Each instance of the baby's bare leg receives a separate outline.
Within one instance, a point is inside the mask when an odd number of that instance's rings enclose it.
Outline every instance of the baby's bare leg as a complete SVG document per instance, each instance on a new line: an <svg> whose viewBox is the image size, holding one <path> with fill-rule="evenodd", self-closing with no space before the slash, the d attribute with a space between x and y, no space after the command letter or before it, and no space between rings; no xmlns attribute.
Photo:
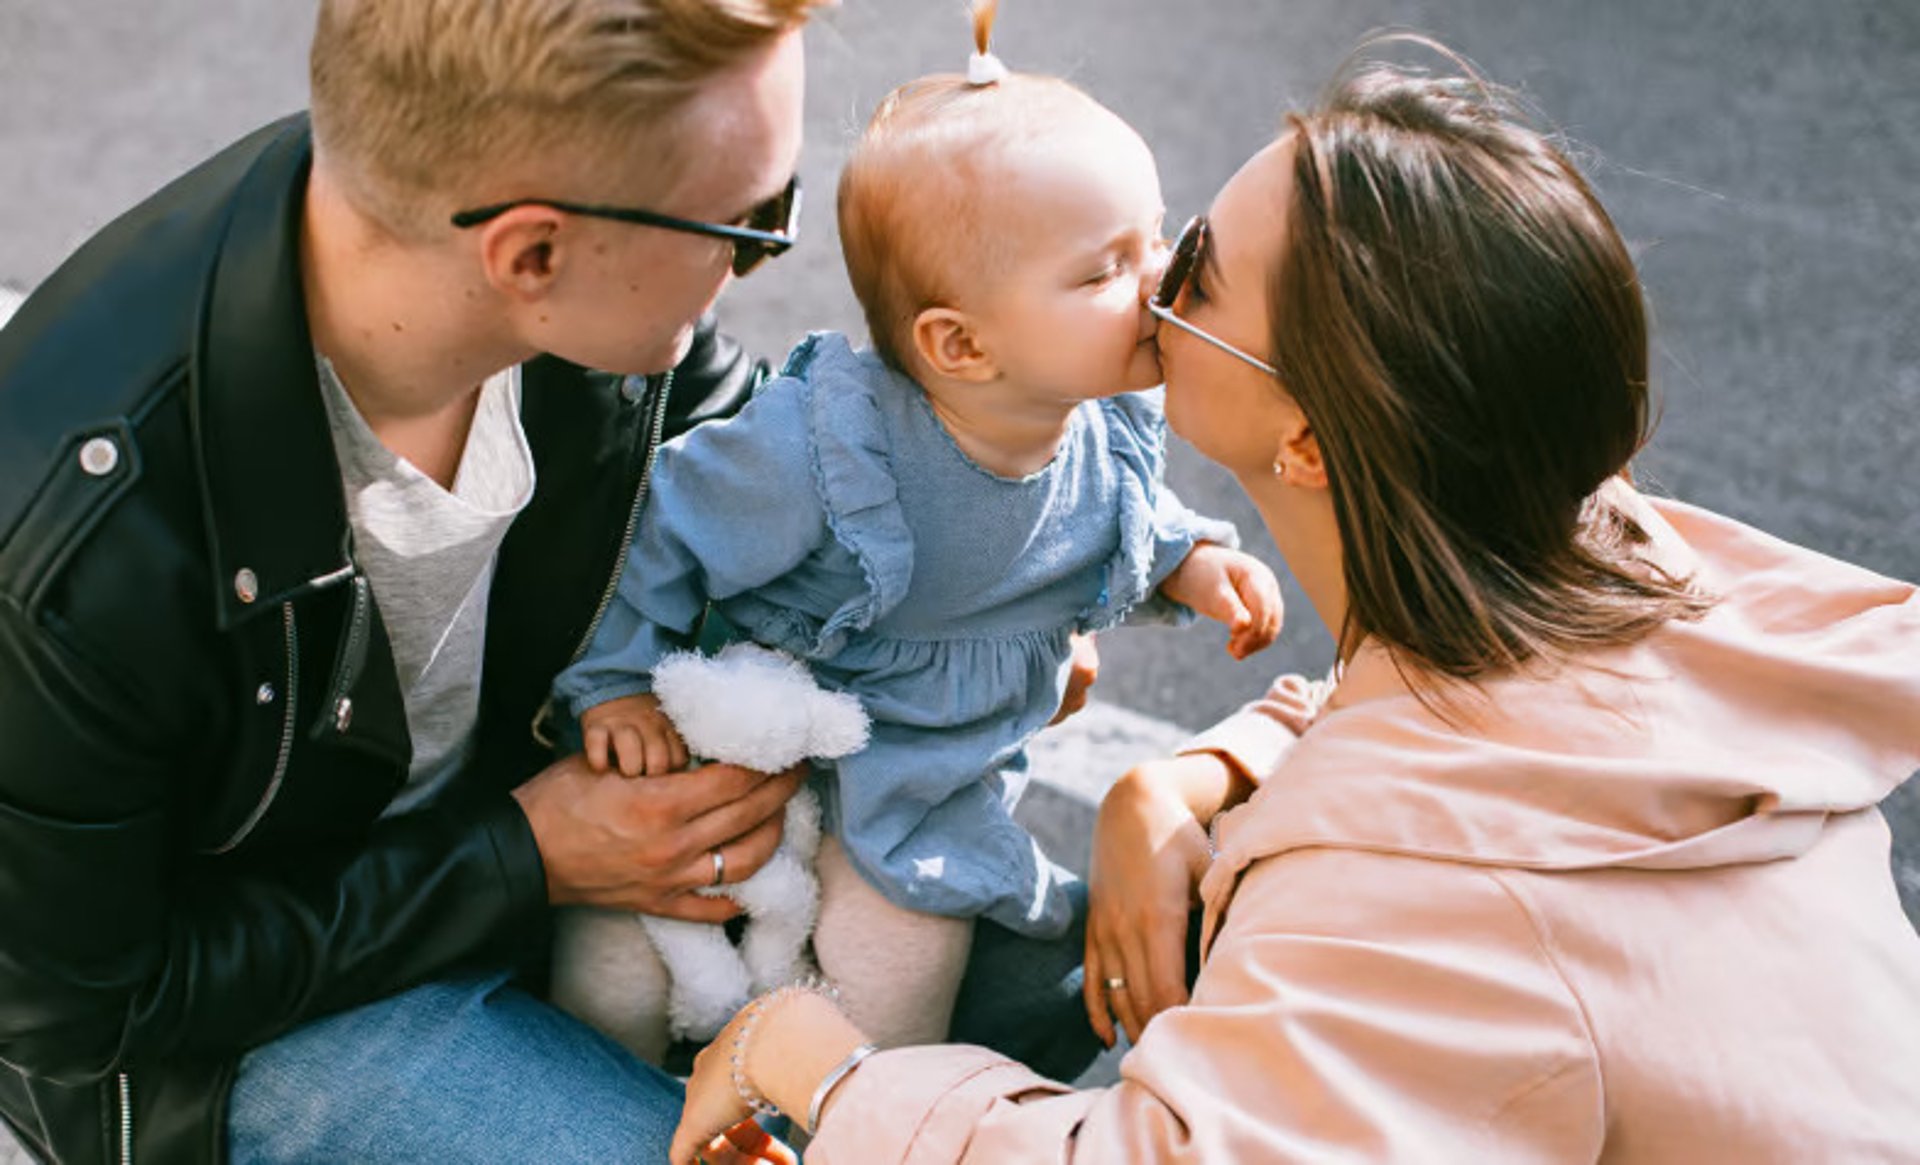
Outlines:
<svg viewBox="0 0 1920 1165"><path fill-rule="evenodd" d="M816 864L821 887L821 915L814 936L815 953L823 974L840 988L848 1015L880 1046L889 1047L937 1043L945 1040L972 939L973 921L914 912L895 905L868 884L851 865L836 838L823 837Z"/></svg>

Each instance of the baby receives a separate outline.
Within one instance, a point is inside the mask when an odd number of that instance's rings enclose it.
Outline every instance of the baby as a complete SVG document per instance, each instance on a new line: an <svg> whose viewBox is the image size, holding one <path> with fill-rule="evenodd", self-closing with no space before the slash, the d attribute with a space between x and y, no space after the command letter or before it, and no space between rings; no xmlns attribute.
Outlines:
<svg viewBox="0 0 1920 1165"><path fill-rule="evenodd" d="M1193 515L1160 483L1165 453L1154 320L1143 304L1159 267L1163 210L1155 163L1143 140L1118 117L1063 80L1007 72L986 51L986 18L969 75L922 78L887 97L859 142L839 185L839 215L846 261L871 331L871 351L830 333L810 336L735 419L700 427L659 450L647 509L616 596L586 655L557 680L556 696L578 720L591 762L630 775L666 771L686 754L649 691L649 669L688 640L709 603L751 639L806 659L823 685L857 695L874 721L870 745L821 776L830 829L818 862L822 901L814 952L861 1026L885 1046L944 1038L977 916L1034 936L1058 936L1071 921L1067 874L1010 816L1025 781L1027 743L1061 707L1073 636L1130 620L1177 620L1194 612L1227 625L1236 658L1268 646L1280 627L1280 597L1272 572L1236 549L1232 527Z"/></svg>

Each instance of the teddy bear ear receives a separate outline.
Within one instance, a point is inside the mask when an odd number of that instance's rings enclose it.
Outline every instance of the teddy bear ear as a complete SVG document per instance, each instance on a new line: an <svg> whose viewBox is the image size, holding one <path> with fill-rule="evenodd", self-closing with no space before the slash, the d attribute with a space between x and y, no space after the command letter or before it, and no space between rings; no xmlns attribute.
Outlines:
<svg viewBox="0 0 1920 1165"><path fill-rule="evenodd" d="M816 757L833 758L847 756L864 748L868 742L870 731L869 719L858 699L850 693L821 691L814 696L809 734L809 754Z"/></svg>
<svg viewBox="0 0 1920 1165"><path fill-rule="evenodd" d="M681 651L667 654L653 668L651 678L654 693L661 701L670 718L676 718L683 710L698 705L705 697L705 690L709 683L708 677L709 665L705 659L693 652Z"/></svg>

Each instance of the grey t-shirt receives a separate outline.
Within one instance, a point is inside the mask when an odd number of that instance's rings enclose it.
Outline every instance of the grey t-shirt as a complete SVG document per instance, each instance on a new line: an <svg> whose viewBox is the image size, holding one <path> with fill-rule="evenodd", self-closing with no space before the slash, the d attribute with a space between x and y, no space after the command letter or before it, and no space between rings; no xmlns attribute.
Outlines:
<svg viewBox="0 0 1920 1165"><path fill-rule="evenodd" d="M389 815L411 809L433 795L467 758L478 713L488 599L495 558L509 526L533 494L535 468L519 418L520 376L516 365L484 383L451 492L381 444L356 409L328 360L318 355L319 376L342 476L356 562L366 575L390 638L414 751L408 781L387 810Z"/></svg>

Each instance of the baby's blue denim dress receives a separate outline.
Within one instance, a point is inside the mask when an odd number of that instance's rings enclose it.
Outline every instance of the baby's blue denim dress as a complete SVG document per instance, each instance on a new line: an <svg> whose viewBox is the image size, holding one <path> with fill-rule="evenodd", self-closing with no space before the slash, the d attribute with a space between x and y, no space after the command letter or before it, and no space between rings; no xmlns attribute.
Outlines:
<svg viewBox="0 0 1920 1165"><path fill-rule="evenodd" d="M575 716L600 701L648 690L650 669L666 654L687 646L708 602L751 639L807 659L822 684L858 695L874 723L869 747L836 763L823 791L829 818L855 867L889 899L906 908L949 916L985 916L1023 933L1050 938L1069 925L1068 873L1053 864L1009 814L1027 780L1024 746L1057 712L1069 671L1069 633L1107 628L1123 619L1190 617L1154 591L1199 540L1235 545L1233 527L1192 514L1161 484L1166 434L1158 390L1084 403L1053 462L1025 479L997 477L968 459L937 420L920 387L835 333L806 339L736 418L699 427L659 449L647 506L614 599L585 656L557 679L555 696Z"/></svg>

